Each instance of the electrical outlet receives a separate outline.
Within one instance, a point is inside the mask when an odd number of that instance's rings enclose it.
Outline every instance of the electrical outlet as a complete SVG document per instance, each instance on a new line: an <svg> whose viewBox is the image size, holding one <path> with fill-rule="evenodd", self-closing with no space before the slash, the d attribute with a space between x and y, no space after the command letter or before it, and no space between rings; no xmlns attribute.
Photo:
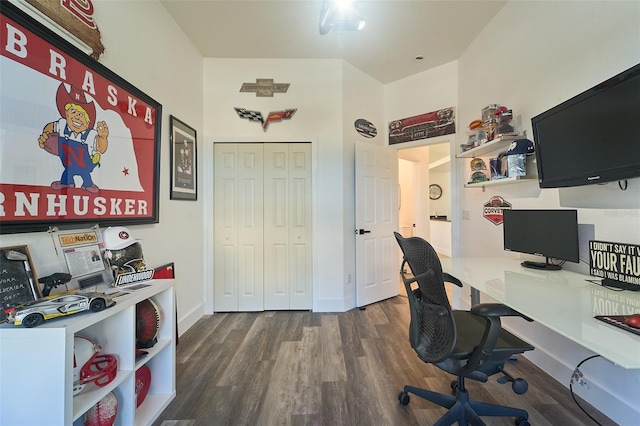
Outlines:
<svg viewBox="0 0 640 426"><path fill-rule="evenodd" d="M584 375L583 374L579 368L576 368L573 373L571 379L571 383L576 383L580 385L584 388L588 390L589 386L588 382L584 379Z"/></svg>
<svg viewBox="0 0 640 426"><path fill-rule="evenodd" d="M465 220L470 220L470 211L468 210L462 210L462 219Z"/></svg>

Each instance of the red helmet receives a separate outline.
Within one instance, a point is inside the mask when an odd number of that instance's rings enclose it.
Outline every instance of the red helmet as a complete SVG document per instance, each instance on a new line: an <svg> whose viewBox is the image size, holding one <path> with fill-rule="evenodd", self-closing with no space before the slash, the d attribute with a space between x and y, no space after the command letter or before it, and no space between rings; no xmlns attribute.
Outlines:
<svg viewBox="0 0 640 426"><path fill-rule="evenodd" d="M150 388L151 382L151 371L148 366L144 365L137 370L136 369L135 380L136 407L137 408L142 404L145 399Z"/></svg>
<svg viewBox="0 0 640 426"><path fill-rule="evenodd" d="M104 386L109 383L116 377L117 371L117 359L114 355L108 354L99 354L101 347L96 343L85 337L76 335L74 338L74 373L73 394L75 395L81 392L88 383L93 382L98 386Z"/></svg>

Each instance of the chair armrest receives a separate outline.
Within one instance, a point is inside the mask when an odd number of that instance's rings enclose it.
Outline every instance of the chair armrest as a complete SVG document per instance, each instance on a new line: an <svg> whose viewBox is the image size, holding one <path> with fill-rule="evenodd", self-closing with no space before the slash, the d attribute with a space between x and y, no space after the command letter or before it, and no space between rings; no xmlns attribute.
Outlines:
<svg viewBox="0 0 640 426"><path fill-rule="evenodd" d="M523 318L530 322L534 321L532 319L522 314L510 307L500 303L482 303L473 306L470 310L470 312L476 315L486 317L518 316Z"/></svg>
<svg viewBox="0 0 640 426"><path fill-rule="evenodd" d="M459 287L463 287L463 285L461 281L457 278L445 272L443 274L445 283L446 282L449 282L454 284Z"/></svg>

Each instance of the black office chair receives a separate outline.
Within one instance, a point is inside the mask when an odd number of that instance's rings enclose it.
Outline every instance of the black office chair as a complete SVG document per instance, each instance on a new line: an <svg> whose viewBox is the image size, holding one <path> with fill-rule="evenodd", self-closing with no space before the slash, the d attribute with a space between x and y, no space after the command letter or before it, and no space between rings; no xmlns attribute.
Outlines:
<svg viewBox="0 0 640 426"><path fill-rule="evenodd" d="M501 316L519 316L532 321L509 307L496 303L477 304L468 311L452 310L446 294L444 282L450 282L462 287L460 280L442 271L441 263L435 251L427 241L418 237L405 238L394 232L397 241L404 255L400 273L407 292L411 317L409 332L409 340L419 358L457 377L451 384L454 395L444 394L407 385L397 397L403 406L410 402L409 392L449 410L433 426L458 424L485 425L480 416L492 416L515 417L516 426L529 426L527 410L470 400L465 385L465 378L486 382L491 375L502 373L498 383L512 382L513 391L520 395L527 391L528 385L524 379L512 377L503 370L505 362L515 355L535 348L501 328ZM408 264L413 276L408 276L404 268Z"/></svg>

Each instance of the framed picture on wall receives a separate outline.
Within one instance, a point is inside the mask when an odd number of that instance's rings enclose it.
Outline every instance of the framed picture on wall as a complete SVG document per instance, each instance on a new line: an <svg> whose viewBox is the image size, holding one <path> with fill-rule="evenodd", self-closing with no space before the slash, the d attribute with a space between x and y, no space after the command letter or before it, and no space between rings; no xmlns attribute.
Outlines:
<svg viewBox="0 0 640 426"><path fill-rule="evenodd" d="M161 123L162 111L159 103L10 3L3 2L0 17L0 111L0 195L2 211L0 233L45 231L51 226L88 223L104 225L158 223L158 209Z"/></svg>
<svg viewBox="0 0 640 426"><path fill-rule="evenodd" d="M197 137L196 130L192 128L185 123L173 116L170 116L170 140L171 170L170 199L197 201L197 164L196 160L197 142Z"/></svg>

